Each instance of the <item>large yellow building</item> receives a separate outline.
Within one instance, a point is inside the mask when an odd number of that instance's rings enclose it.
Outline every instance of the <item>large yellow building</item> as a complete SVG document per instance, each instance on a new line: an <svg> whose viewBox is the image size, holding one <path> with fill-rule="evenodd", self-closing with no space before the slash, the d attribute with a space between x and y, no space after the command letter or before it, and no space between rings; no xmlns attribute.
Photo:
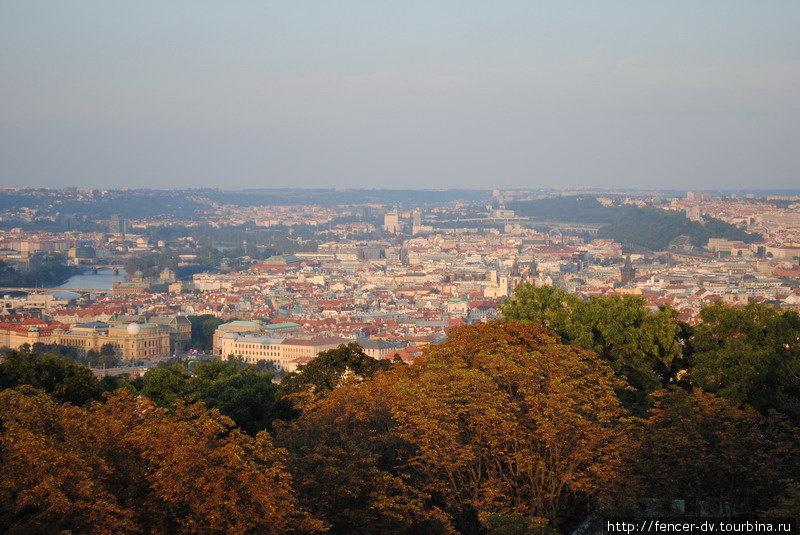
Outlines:
<svg viewBox="0 0 800 535"><path fill-rule="evenodd" d="M226 358L230 356L241 358L246 362L254 364L261 361L269 362L279 369L288 372L296 371L298 365L308 362L317 356L320 352L336 348L342 344L347 344L349 340L337 337L316 337L310 338L288 337L262 331L263 325L259 322L248 322L239 321L221 325L215 333L213 353L221 358Z"/></svg>
<svg viewBox="0 0 800 535"><path fill-rule="evenodd" d="M16 349L26 344L32 347L34 343L42 343L49 344L54 343L54 332L63 330L63 328L67 326L56 322L50 323L40 319L31 318L22 322L16 323L12 323L0 322L0 347L6 347Z"/></svg>
<svg viewBox="0 0 800 535"><path fill-rule="evenodd" d="M75 347L83 354L91 350L100 351L103 345L111 343L115 348L119 356L124 360L140 360L170 354L170 332L165 326L147 323L110 326L99 321L86 324L75 324L68 331L54 332L55 338L54 343Z"/></svg>
<svg viewBox="0 0 800 535"><path fill-rule="evenodd" d="M111 326L101 322L93 322L73 325L66 329L59 325L55 326L46 322L29 320L23 324L0 324L0 346L18 348L27 343L32 347L35 343L58 344L76 348L82 356L91 350L99 352L104 344L112 344L122 360L140 360L170 354L170 330L168 326L148 323Z"/></svg>

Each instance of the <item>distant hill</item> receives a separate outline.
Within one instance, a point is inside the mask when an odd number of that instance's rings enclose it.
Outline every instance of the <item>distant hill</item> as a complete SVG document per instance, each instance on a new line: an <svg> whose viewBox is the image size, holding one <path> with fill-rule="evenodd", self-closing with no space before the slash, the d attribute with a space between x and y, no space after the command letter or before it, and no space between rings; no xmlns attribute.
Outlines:
<svg viewBox="0 0 800 535"><path fill-rule="evenodd" d="M601 228L598 233L598 237L611 238L618 242L643 246L653 250L665 250L672 240L682 235L688 236L692 244L699 247L705 246L710 238L722 238L750 243L762 240L762 236L748 233L733 225L714 218L707 217L703 223L688 219L683 213L653 208L638 208L630 207L622 210L614 222Z"/></svg>
<svg viewBox="0 0 800 535"><path fill-rule="evenodd" d="M604 206L591 197L560 197L521 202L510 203L506 206L520 215L542 220L550 220L567 222L603 224L598 233L598 237L611 238L620 243L641 246L653 250L664 250L672 240L682 235L689 236L693 245L705 246L709 238L723 238L751 243L762 240L762 236L748 233L738 227L717 219L707 217L703 223L688 219L683 213L651 207L640 208L630 205L620 205Z"/></svg>
<svg viewBox="0 0 800 535"><path fill-rule="evenodd" d="M438 204L459 200L466 201L489 200L492 192L488 190L418 190L358 189L345 190L339 189L254 189L241 191L217 191L203 194L209 198L220 203L244 206L271 205L315 205L330 206L348 204L404 204L416 206L427 204Z"/></svg>
<svg viewBox="0 0 800 535"><path fill-rule="evenodd" d="M579 223L612 223L619 212L619 207L607 207L602 205L593 197L568 196L570 197L558 197L539 199L531 201L521 201L506 203L506 208L513 210L519 215L542 220L550 220Z"/></svg>

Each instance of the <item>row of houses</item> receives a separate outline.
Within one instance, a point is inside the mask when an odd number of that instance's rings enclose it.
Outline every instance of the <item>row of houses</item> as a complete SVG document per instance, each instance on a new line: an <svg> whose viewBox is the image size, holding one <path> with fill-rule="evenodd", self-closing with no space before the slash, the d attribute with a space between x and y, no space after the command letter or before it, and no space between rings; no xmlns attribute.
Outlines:
<svg viewBox="0 0 800 535"><path fill-rule="evenodd" d="M84 355L90 351L100 352L103 346L111 344L120 358L128 361L142 360L170 354L187 346L191 338L191 324L184 316L173 316L171 317L155 317L146 322L138 322L112 324L96 321L69 325L54 321L49 322L39 318L30 318L18 323L0 323L0 347L18 348L27 344L31 347L35 344L57 344L76 348L79 354Z"/></svg>
<svg viewBox="0 0 800 535"><path fill-rule="evenodd" d="M399 345L385 340L361 339L356 340L333 336L301 336L289 334L300 328L300 325L290 322L275 324L268 324L258 321L233 321L222 325L215 331L213 339L213 353L220 358L235 357L253 364L264 361L285 372L293 372L300 365L310 362L321 352L336 348L343 344L355 341L362 347L367 355L377 359L389 358L400 349Z"/></svg>

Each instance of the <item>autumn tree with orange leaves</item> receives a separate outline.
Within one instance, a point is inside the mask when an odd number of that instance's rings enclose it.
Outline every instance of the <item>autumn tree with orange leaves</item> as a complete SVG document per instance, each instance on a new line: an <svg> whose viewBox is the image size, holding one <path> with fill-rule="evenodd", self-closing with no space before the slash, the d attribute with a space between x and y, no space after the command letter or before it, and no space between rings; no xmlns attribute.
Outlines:
<svg viewBox="0 0 800 535"><path fill-rule="evenodd" d="M402 401L395 410L402 436L418 447L409 464L422 476L422 489L478 511L543 518L555 526L582 514L580 508L614 486L629 443L625 432L624 411L614 392L615 382L611 368L590 351L562 344L557 335L541 326L516 322L496 322L453 329L445 342L431 348L396 384Z"/></svg>
<svg viewBox="0 0 800 535"><path fill-rule="evenodd" d="M582 517L594 500L614 485L628 447L623 408L614 393L613 371L591 351L562 344L557 335L541 326L516 322L495 322L453 329L447 341L429 349L413 365L382 372L370 381L342 386L310 408L283 436L294 459L295 474L307 474L300 493L309 492L307 504L320 494L340 499L340 493L353 492L352 479L364 482L349 502L313 510L332 523L335 532L346 533L345 524L337 524L346 505L348 518L384 507L395 511L399 495L415 497L414 508L426 503L430 511L445 511L451 528L463 533L480 532L489 527L481 519L527 519L529 525L564 525ZM370 475L349 478L348 465ZM312 478L322 473L322 481Z"/></svg>
<svg viewBox="0 0 800 535"><path fill-rule="evenodd" d="M324 526L299 509L284 462L285 452L273 446L269 436L262 432L254 438L234 429L229 419L200 405L178 402L173 412L155 407L151 401L120 391L87 410L67 404L60 405L41 392L28 387L0 392L0 528L4 533L187 534L311 533L321 531Z"/></svg>

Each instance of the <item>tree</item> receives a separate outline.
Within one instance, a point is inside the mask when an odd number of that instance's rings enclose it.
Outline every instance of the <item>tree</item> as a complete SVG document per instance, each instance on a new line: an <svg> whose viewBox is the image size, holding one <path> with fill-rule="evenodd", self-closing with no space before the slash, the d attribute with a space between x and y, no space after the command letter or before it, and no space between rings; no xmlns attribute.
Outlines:
<svg viewBox="0 0 800 535"><path fill-rule="evenodd" d="M70 405L58 405L48 396L28 386L0 392L0 531L19 534L38 533L135 533L133 515L102 483L109 477L107 471L86 439L93 434L93 422L86 411ZM137 474L128 474L122 477L136 477Z"/></svg>
<svg viewBox="0 0 800 535"><path fill-rule="evenodd" d="M191 330L192 344L194 348L204 350L212 349L213 343L213 335L216 329L225 322L221 319L209 314L197 316L188 316L191 326Z"/></svg>
<svg viewBox="0 0 800 535"><path fill-rule="evenodd" d="M390 530L423 530L413 522L425 520L432 532L443 532L441 513L445 513L451 527L467 534L498 525L566 525L576 520L584 506L615 486L628 440L622 418L624 411L613 390L616 383L611 368L593 353L579 347L563 345L556 334L535 324L507 321L452 329L446 342L431 347L411 366L396 367L359 382L347 382L323 396L314 398L298 420L278 436L291 452L290 459L305 503L317 502L314 511L332 524L335 532L361 531L360 522L378 513L399 523ZM435 516L399 515L397 495L409 501L407 507L427 511Z"/></svg>
<svg viewBox="0 0 800 535"><path fill-rule="evenodd" d="M148 370L142 377L139 382L139 387L140 393L148 398L158 405L163 406L170 405L176 402L180 398L189 393L189 376L185 368L179 364L166 367L159 367Z"/></svg>
<svg viewBox="0 0 800 535"><path fill-rule="evenodd" d="M101 366L105 368L116 366L119 362L119 352L114 344L110 343L107 343L102 345L98 359L98 366Z"/></svg>
<svg viewBox="0 0 800 535"><path fill-rule="evenodd" d="M367 355L357 343L341 344L338 348L320 352L317 357L307 364L299 366L297 371L286 375L281 382L281 388L285 394L305 393L319 395L329 392L341 385L343 381L350 380L359 381L371 376L380 370L390 369L392 365L391 361L383 360L377 360Z"/></svg>
<svg viewBox="0 0 800 535"><path fill-rule="evenodd" d="M132 392L136 392L135 388L125 376L117 375L105 375L100 381L100 387L103 393L108 393L113 392L121 388Z"/></svg>
<svg viewBox="0 0 800 535"><path fill-rule="evenodd" d="M381 374L363 382L349 382L323 396L313 398L300 417L288 426L276 428L276 442L289 450L289 467L293 475L302 504L316 516L330 525L331 533L340 534L358 533L367 535L396 534L446 534L454 532L451 518L439 507L431 502L427 494L416 487L404 465L414 447L400 437L392 411L396 398L393 388L394 377L389 374Z"/></svg>
<svg viewBox="0 0 800 535"><path fill-rule="evenodd" d="M691 376L695 383L704 389L737 402L747 402L766 415L771 410L776 410L785 414L796 423L800 422L800 315L793 311L780 312L771 307L753 302L742 308L730 307L719 303L702 309L693 342L694 350Z"/></svg>
<svg viewBox="0 0 800 535"><path fill-rule="evenodd" d="M530 282L517 286L514 292L514 299L506 300L500 308L504 318L511 320L526 321L540 324L557 332L563 337L567 337L575 328L572 320L576 310L580 307L581 303L580 299L554 286L536 286Z"/></svg>
<svg viewBox="0 0 800 535"><path fill-rule="evenodd" d="M202 406L178 401L172 411L155 407L153 403L120 390L109 397L106 403L94 403L89 410L54 403L48 395L29 389L0 391L0 529L9 533L95 533L256 534L311 533L320 531L323 526L298 507L285 464L285 451L275 448L266 432L251 438L233 427L230 420Z"/></svg>
<svg viewBox="0 0 800 535"><path fill-rule="evenodd" d="M91 367L95 367L99 364L100 358L100 353L93 349L89 349L86 354L86 361L87 365Z"/></svg>
<svg viewBox="0 0 800 535"><path fill-rule="evenodd" d="M424 488L451 503L475 509L479 513L520 514L533 520L545 518L554 526L574 521L581 502L592 501L614 485L628 441L622 421L624 410L614 394L615 383L611 368L594 354L579 347L564 345L553 332L536 325L510 321L489 323L452 329L446 341L429 349L396 386L403 396L395 411L403 436L418 447L411 463L424 477Z"/></svg>
<svg viewBox="0 0 800 535"><path fill-rule="evenodd" d="M628 478L627 497L644 509L643 499L649 499L649 507L659 509L661 513L669 513L671 500L685 499L687 512L698 514L704 509L711 514L753 514L773 505L776 497L784 487L780 480L797 475L795 442L798 430L779 417L764 418L754 409L696 389L691 392L676 388L656 393L657 400L639 434L639 442Z"/></svg>
<svg viewBox="0 0 800 535"><path fill-rule="evenodd" d="M0 363L0 388L14 388L20 385L29 385L40 388L53 395L58 401L71 403L77 405L82 405L93 399L99 399L101 391L99 383L90 370L80 364L70 361L63 357L49 353L39 354L9 351Z"/></svg>
<svg viewBox="0 0 800 535"><path fill-rule="evenodd" d="M776 504L765 513L766 518L792 518L796 523L800 521L800 484L796 481L788 480L785 491L779 498Z"/></svg>
<svg viewBox="0 0 800 535"><path fill-rule="evenodd" d="M258 372L251 366L234 361L228 362L215 360L196 364L194 374L190 381L192 392L191 397L204 402L207 407L218 410L231 419L245 432L254 435L263 430L270 430L275 419L289 420L296 416L289 403L279 398L278 387L272 380L273 372Z"/></svg>
<svg viewBox="0 0 800 535"><path fill-rule="evenodd" d="M501 307L504 319L538 323L556 331L565 343L578 345L593 350L611 365L617 375L625 381L629 388L618 389L618 394L628 408L643 411L647 406L647 394L675 382L683 364L680 340L681 329L677 320L677 312L668 306L650 314L643 298L636 296L594 296L585 302L562 290L551 286L537 287L531 284L523 284L516 288L514 299L506 301Z"/></svg>

